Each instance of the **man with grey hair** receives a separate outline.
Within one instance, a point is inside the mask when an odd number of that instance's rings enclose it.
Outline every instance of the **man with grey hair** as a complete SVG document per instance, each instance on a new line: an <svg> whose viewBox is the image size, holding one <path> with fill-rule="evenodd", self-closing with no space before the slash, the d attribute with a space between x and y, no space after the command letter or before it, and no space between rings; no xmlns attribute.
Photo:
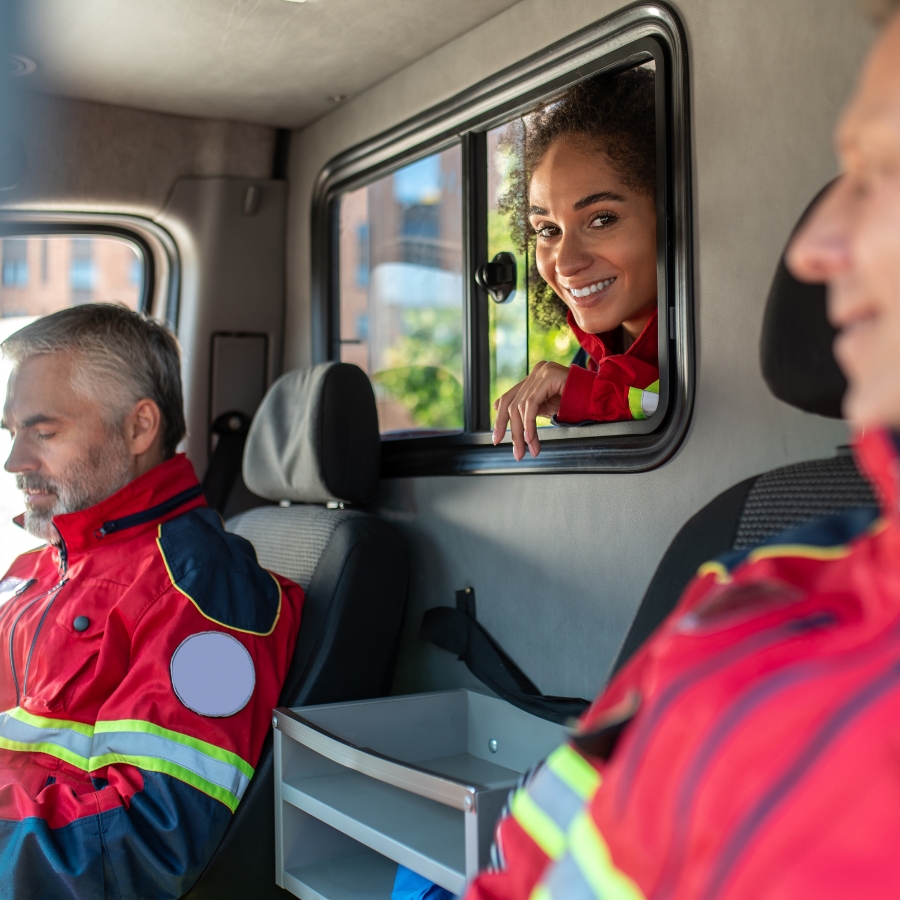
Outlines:
<svg viewBox="0 0 900 900"><path fill-rule="evenodd" d="M863 508L803 525L749 550L730 553L701 567L673 614L623 668L582 719L570 742L557 749L515 792L496 836L496 867L473 881L466 900L560 900L564 898L687 900L897 898L900 894L900 320L900 15L897 2L874 0L878 13L889 18L837 130L837 149L842 171L792 241L787 262L797 277L828 285L828 316L839 332L834 352L849 381L843 411L856 432L853 452L881 498L881 512Z"/></svg>
<svg viewBox="0 0 900 900"><path fill-rule="evenodd" d="M1 423L13 439L7 466L25 497L24 527L48 545L19 557L0 583L0 642L7 660L0 681L0 789L0 898L58 896L180 898L199 876L219 842L253 774L293 651L303 599L300 586L260 568L250 543L224 531L219 516L207 508L190 462L175 450L185 433L178 344L166 327L116 304L94 304L71 308L36 321L5 340L1 351L14 363Z"/></svg>

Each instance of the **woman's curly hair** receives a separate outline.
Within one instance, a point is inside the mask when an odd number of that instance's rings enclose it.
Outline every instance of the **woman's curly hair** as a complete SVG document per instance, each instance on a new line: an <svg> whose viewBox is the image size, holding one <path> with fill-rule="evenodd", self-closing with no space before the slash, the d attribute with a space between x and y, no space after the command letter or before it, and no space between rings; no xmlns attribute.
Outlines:
<svg viewBox="0 0 900 900"><path fill-rule="evenodd" d="M528 220L529 186L533 172L554 141L563 136L584 142L605 155L618 175L629 188L645 195L656 196L656 141L654 96L655 74L650 68L638 67L626 71L582 81L572 87L556 101L528 116L511 123L501 141L501 148L511 155L513 162L506 189L499 199L499 211L508 217L511 233L519 252L529 259L528 283L530 303L535 321L547 329L565 323L567 307L538 273L534 255L535 234Z"/></svg>

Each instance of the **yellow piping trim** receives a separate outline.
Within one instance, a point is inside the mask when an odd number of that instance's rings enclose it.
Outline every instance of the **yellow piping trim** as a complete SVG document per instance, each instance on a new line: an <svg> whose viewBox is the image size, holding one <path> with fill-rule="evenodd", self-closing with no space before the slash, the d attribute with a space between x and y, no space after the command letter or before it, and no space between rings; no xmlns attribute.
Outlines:
<svg viewBox="0 0 900 900"><path fill-rule="evenodd" d="M847 545L842 545L827 547L823 547L812 545L790 544L760 547L748 554L746 559L749 564L764 559L786 557L820 560L827 561L846 557L851 551Z"/></svg>
<svg viewBox="0 0 900 900"><path fill-rule="evenodd" d="M236 632L258 636L268 636L273 633L280 617L282 606L283 592L280 584L273 574L267 570L264 570L274 581L278 590L278 608L271 628L265 632L261 632L240 628L220 621L205 613L193 597L181 588L176 582L170 568L161 544L161 535L162 523L158 529L157 544L172 586L190 601L204 618L220 626Z"/></svg>
<svg viewBox="0 0 900 900"><path fill-rule="evenodd" d="M824 547L814 545L792 544L763 546L751 551L741 563L753 563L763 559L788 557L826 561L844 558L852 552L851 544L844 544ZM715 574L717 582L724 583L732 580L730 573L721 562L711 561L702 565L697 572L697 577L703 577L709 574ZM865 530L872 537L884 530L888 524L886 519L879 517Z"/></svg>
<svg viewBox="0 0 900 900"><path fill-rule="evenodd" d="M714 574L717 583L726 583L732 580L729 572L723 564L717 561L710 561L703 564L697 571L697 577L702 578L710 574Z"/></svg>

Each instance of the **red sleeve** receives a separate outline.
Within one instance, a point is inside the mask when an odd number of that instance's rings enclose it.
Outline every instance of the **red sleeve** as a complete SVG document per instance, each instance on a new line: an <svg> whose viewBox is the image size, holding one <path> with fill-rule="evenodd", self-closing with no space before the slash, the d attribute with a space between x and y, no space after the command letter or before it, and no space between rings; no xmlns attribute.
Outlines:
<svg viewBox="0 0 900 900"><path fill-rule="evenodd" d="M465 900L527 900L543 874L550 859L537 845L510 814L499 821L495 835L495 842L500 854L503 867L483 872L471 883L465 896Z"/></svg>
<svg viewBox="0 0 900 900"><path fill-rule="evenodd" d="M633 388L640 390L646 389L659 379L658 367L626 354L619 354L605 358L596 373L575 365L570 367L556 419L561 423L573 424L588 421L606 422L630 420L634 418L629 401L629 390Z"/></svg>

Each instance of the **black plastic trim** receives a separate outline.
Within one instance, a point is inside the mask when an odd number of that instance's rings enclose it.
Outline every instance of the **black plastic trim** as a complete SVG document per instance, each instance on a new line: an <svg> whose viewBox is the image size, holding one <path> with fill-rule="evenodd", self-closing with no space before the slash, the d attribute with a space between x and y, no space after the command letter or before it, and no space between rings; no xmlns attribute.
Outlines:
<svg viewBox="0 0 900 900"><path fill-rule="evenodd" d="M154 222L133 215L34 211L0 211L0 237L10 236L73 235L78 234L119 237L137 245L142 255L144 264L144 280L139 310L151 316L157 298L161 293L163 302L162 317L173 331L177 330L180 294L180 259L175 242L167 231Z"/></svg>
<svg viewBox="0 0 900 900"><path fill-rule="evenodd" d="M637 3L589 26L400 125L334 158L319 174L311 204L313 351L316 362L336 357L334 337L338 333L337 272L337 208L339 195L399 167L462 140L465 185L464 210L476 213L483 193L476 181L484 132L572 83L605 70L626 67L653 58L657 64L657 116L659 148L658 233L660 300L660 405L658 413L646 421L541 429L542 454L515 464L508 441L493 448L488 430L487 317L483 292L474 287L474 266L485 260L486 241L476 223L483 217L468 215L464 218L466 266L465 422L468 433L385 437L382 454L383 477L489 473L646 471L662 464L673 455L686 434L693 406L694 383L692 202L687 44L678 14L664 3Z"/></svg>

